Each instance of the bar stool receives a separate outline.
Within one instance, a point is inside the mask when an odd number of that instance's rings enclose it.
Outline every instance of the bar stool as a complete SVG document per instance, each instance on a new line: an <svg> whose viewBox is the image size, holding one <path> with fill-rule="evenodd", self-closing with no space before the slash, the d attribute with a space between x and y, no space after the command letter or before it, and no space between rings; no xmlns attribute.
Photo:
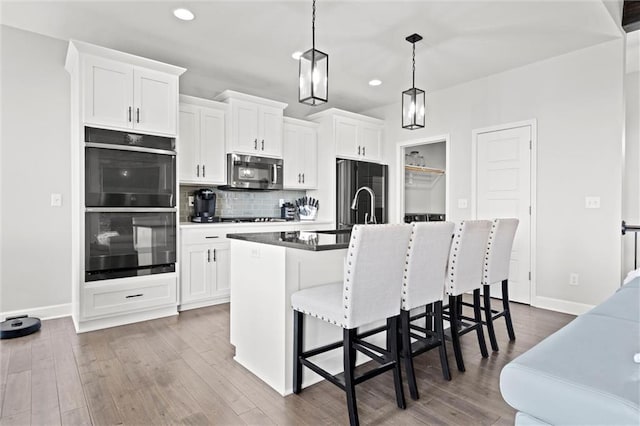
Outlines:
<svg viewBox="0 0 640 426"><path fill-rule="evenodd" d="M402 308L400 312L401 324L402 351L406 370L411 398L415 400L419 398L413 363L413 357L432 349L439 348L440 359L443 376L447 381L451 379L445 343L442 310L444 294L444 286L447 273L447 262L452 242L452 237L455 225L451 222L420 222L412 224L412 232L406 256L406 264L402 292ZM428 327L421 327L413 322L426 316L433 316L435 328L435 332ZM410 310L425 306L425 311L412 316ZM434 304L434 312L429 312L426 308L429 304ZM412 344L411 338L416 339Z"/></svg>
<svg viewBox="0 0 640 426"><path fill-rule="evenodd" d="M512 247L519 222L519 219L507 218L496 219L492 222L492 226L487 245L483 273L483 291L485 318L491 346L493 351L499 350L494 328L493 321L502 316L505 318L507 330L510 341L516 340L512 322L509 304L508 282ZM500 312L491 308L490 285L501 281L502 291L502 300L503 310Z"/></svg>
<svg viewBox="0 0 640 426"><path fill-rule="evenodd" d="M399 360L398 335L401 287L405 258L411 232L411 225L359 225L353 227L345 264L344 282L332 283L302 290L292 294L291 301L294 312L294 352L293 393L300 393L302 385L302 366L307 367L346 392L350 424L355 425L359 424L356 401L355 386L388 370L393 370L397 407L406 408L401 380L401 368ZM343 329L343 341L330 344L318 348L304 350L303 339L304 314L314 316ZM334 376L308 359L339 347L343 348L343 373ZM381 348L362 339L374 333L368 332L357 335L357 328L381 320L386 320L387 348ZM356 350L361 352L381 365L355 377Z"/></svg>
<svg viewBox="0 0 640 426"><path fill-rule="evenodd" d="M458 370L464 373L465 369L460 343L460 336L476 330L479 345L482 357L487 358L488 354L484 337L480 300L480 288L482 284L483 262L489 234L491 229L491 222L487 220L462 221L457 227L450 251L446 292L449 297L449 303L445 319L449 319L450 325L451 337ZM473 290L473 304L463 303L462 294ZM462 310L463 305L473 307L474 313L474 318L464 316Z"/></svg>

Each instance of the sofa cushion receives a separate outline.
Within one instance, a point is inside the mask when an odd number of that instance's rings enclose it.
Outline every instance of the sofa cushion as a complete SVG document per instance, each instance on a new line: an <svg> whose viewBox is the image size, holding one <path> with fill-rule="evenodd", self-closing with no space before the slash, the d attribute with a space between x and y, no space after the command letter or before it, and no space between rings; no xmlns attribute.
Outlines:
<svg viewBox="0 0 640 426"><path fill-rule="evenodd" d="M633 355L640 351L640 324L628 320L588 314L578 318L505 366L501 373L500 384L501 393L507 403L518 410L551 424L595 424L638 425L640 421L640 365L633 362Z"/></svg>

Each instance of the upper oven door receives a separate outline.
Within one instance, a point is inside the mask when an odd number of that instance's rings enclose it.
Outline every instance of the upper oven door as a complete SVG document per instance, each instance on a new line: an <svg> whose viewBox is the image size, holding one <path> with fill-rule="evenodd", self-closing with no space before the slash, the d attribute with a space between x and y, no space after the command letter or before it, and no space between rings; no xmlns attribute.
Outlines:
<svg viewBox="0 0 640 426"><path fill-rule="evenodd" d="M262 157L229 154L228 157L228 183L230 187L238 189L251 189L274 190L282 189L283 175L283 167L282 160Z"/></svg>
<svg viewBox="0 0 640 426"><path fill-rule="evenodd" d="M175 171L175 155L129 150L98 148L88 145L85 151L85 202L87 207L175 207L176 180Z"/></svg>

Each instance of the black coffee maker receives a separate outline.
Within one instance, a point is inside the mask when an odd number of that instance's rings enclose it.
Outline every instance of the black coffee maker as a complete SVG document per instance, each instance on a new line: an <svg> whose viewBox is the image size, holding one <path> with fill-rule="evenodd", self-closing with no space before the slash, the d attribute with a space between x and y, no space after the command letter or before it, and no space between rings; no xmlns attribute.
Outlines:
<svg viewBox="0 0 640 426"><path fill-rule="evenodd" d="M216 194L212 189L204 188L205 189L200 189L194 192L194 210L195 214L191 219L192 222L205 223L210 223L217 222L217 218L214 217L216 205Z"/></svg>

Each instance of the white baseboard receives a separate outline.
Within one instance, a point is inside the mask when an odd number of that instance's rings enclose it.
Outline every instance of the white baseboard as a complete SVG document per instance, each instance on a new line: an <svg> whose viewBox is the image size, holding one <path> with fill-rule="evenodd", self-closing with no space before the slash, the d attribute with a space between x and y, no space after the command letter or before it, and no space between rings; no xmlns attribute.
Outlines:
<svg viewBox="0 0 640 426"><path fill-rule="evenodd" d="M594 305L590 305L558 299L539 296L535 296L533 301L532 306L539 308L575 315L581 315L594 307Z"/></svg>
<svg viewBox="0 0 640 426"><path fill-rule="evenodd" d="M28 315L31 317L36 317L43 320L52 319L63 317L71 316L71 303L66 304L54 305L49 306L37 307L5 312L0 313L1 321L8 317L23 315Z"/></svg>

